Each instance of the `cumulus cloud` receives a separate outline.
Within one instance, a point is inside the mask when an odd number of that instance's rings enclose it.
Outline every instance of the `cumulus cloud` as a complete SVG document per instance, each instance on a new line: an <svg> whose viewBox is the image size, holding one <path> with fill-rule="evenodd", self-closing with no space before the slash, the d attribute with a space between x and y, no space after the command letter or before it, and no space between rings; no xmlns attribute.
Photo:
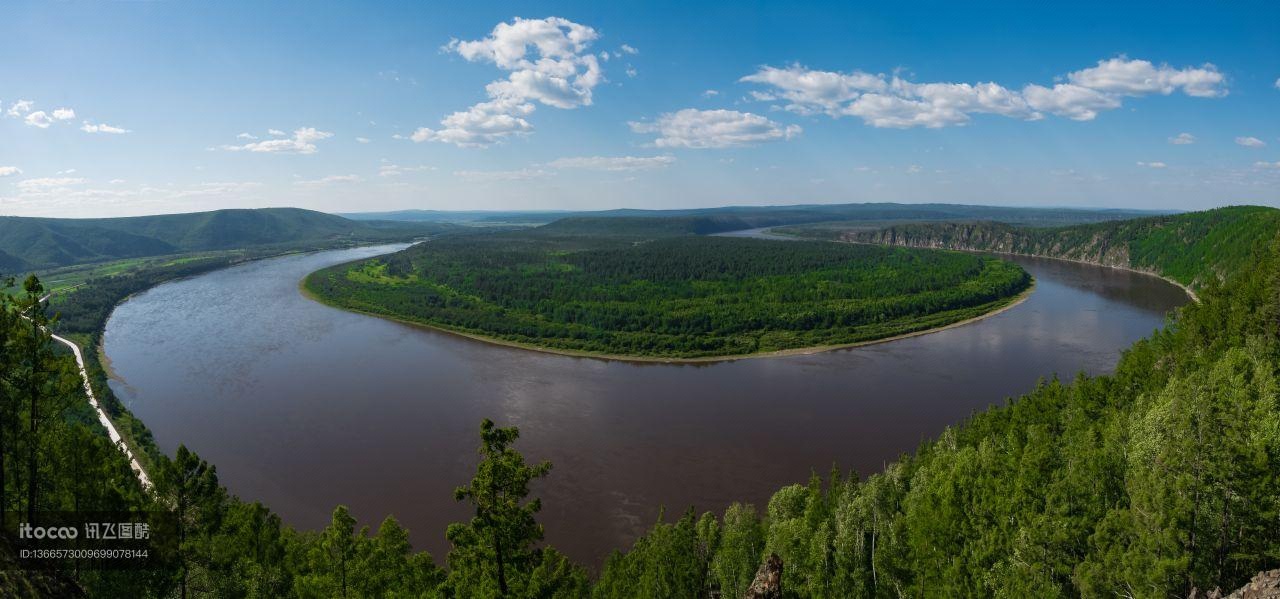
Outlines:
<svg viewBox="0 0 1280 599"><path fill-rule="evenodd" d="M595 29L558 17L542 19L516 19L509 23L500 23L483 39L470 41L452 40L442 49L456 54L470 62L490 63L509 74L507 78L491 82L485 90L489 100L445 117L438 128L420 127L409 138L416 142L436 141L471 147L491 145L511 136L525 135L532 131L532 125L525 119L535 110L535 103L563 109L592 105L594 88L604 81L599 56L589 51L589 46L600 37Z"/></svg>
<svg viewBox="0 0 1280 599"><path fill-rule="evenodd" d="M1264 169L1280 169L1280 161L1272 162L1261 161L1253 163L1255 168Z"/></svg>
<svg viewBox="0 0 1280 599"><path fill-rule="evenodd" d="M532 132L533 126L524 118L534 111L534 106L530 103L505 98L476 104L464 111L455 112L441 121L442 128L436 129L423 127L414 131L408 138L415 142L439 141L465 147L481 147L491 145L513 135L524 135Z"/></svg>
<svg viewBox="0 0 1280 599"><path fill-rule="evenodd" d="M801 133L801 127L794 125L785 126L757 114L722 109L713 110L684 109L673 113L662 114L654 122L630 122L630 128L636 133L653 133L658 135L653 142L653 146L665 148L722 148L747 145L795 137Z"/></svg>
<svg viewBox="0 0 1280 599"><path fill-rule="evenodd" d="M637 49L631 46L626 44L622 44L619 49L622 53L634 55L640 53Z"/></svg>
<svg viewBox="0 0 1280 599"><path fill-rule="evenodd" d="M1195 143L1196 139L1194 135L1183 132L1176 136L1168 139L1168 143L1175 145L1189 145Z"/></svg>
<svg viewBox="0 0 1280 599"><path fill-rule="evenodd" d="M1167 164L1158 161L1154 162L1145 162L1139 161L1136 165L1157 169L1162 169L1167 167Z"/></svg>
<svg viewBox="0 0 1280 599"><path fill-rule="evenodd" d="M283 137L287 135L283 131L272 129L268 133L276 138L239 145L222 145L221 149L231 151L244 151L261 153L315 154L318 149L314 142L332 137L333 133L319 130L313 127L297 128L291 137Z"/></svg>
<svg viewBox="0 0 1280 599"><path fill-rule="evenodd" d="M1157 93L1167 95L1177 91L1196 97L1221 97L1228 93L1223 85L1226 78L1211 64L1205 64L1202 68L1190 67L1176 69L1164 64L1157 66L1147 60L1131 60L1124 57L1100 61L1097 66L1070 73L1067 78L1074 84L1100 91L1135 96Z"/></svg>
<svg viewBox="0 0 1280 599"><path fill-rule="evenodd" d="M109 125L105 123L97 124L93 124L88 121L84 121L80 130L89 133L126 134L132 131L125 129Z"/></svg>
<svg viewBox="0 0 1280 599"><path fill-rule="evenodd" d="M246 140L255 140L260 139L256 136L246 132L242 132L236 136L237 139Z"/></svg>
<svg viewBox="0 0 1280 599"><path fill-rule="evenodd" d="M70 120L75 118L75 113L73 109L65 108L57 108L52 113L52 118L56 120Z"/></svg>
<svg viewBox="0 0 1280 599"><path fill-rule="evenodd" d="M550 172L538 169L526 169L499 171L481 171L469 170L455 171L454 176L475 182L510 181L539 179L549 176Z"/></svg>
<svg viewBox="0 0 1280 599"><path fill-rule="evenodd" d="M1267 144L1262 140L1258 138L1250 136L1242 136L1234 138L1235 143L1241 146L1253 148L1258 148L1263 147Z"/></svg>
<svg viewBox="0 0 1280 599"><path fill-rule="evenodd" d="M372 141L368 138L364 137L356 137L355 140L359 143L363 144L367 144L371 142Z"/></svg>
<svg viewBox="0 0 1280 599"><path fill-rule="evenodd" d="M19 117L31 111L34 105L34 101L30 100L18 100L12 104L6 112L7 116L12 117Z"/></svg>
<svg viewBox="0 0 1280 599"><path fill-rule="evenodd" d="M13 166L0 166L0 177L6 177L15 175L22 174L22 170L17 167Z"/></svg>
<svg viewBox="0 0 1280 599"><path fill-rule="evenodd" d="M751 91L751 99L768 102L781 101L786 110L800 114L825 114L832 117L855 116L872 126L898 128L924 127L933 128L967 124L973 114L992 114L1026 120L1039 120L1049 114L1076 120L1093 120L1100 112L1120 107L1124 97L1180 92L1194 97L1220 97L1226 95L1225 78L1212 64L1178 69L1145 61L1120 57L1101 61L1096 66L1066 74L1066 81L1049 86L1029 84L1015 90L993 82L967 83L938 82L917 83L896 75L874 74L862 71L839 72L815 70L796 64L785 67L764 66L739 81L767 86L766 92Z"/></svg>
<svg viewBox="0 0 1280 599"><path fill-rule="evenodd" d="M580 169L610 171L632 171L656 169L664 168L676 162L675 156L661 155L660 156L644 157L621 156L617 157L594 156L586 157L571 157L561 158L548 163L548 167L560 169Z"/></svg>
<svg viewBox="0 0 1280 599"><path fill-rule="evenodd" d="M55 122L53 118L43 111L35 111L27 114L24 119L24 122L28 125L43 129L47 128Z"/></svg>

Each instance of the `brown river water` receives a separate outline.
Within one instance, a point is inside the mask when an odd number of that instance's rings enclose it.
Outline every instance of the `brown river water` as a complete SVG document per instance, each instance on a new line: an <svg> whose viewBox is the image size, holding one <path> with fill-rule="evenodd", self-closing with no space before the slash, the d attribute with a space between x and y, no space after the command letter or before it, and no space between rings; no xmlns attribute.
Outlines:
<svg viewBox="0 0 1280 599"><path fill-rule="evenodd" d="M597 567L609 550L624 547L653 522L664 505L669 519L689 508L719 511L735 500L763 506L774 490L838 466L867 475L972 413L1028 390L1042 377L1109 372L1125 347L1163 325L1166 313L1189 300L1180 289L1152 276L1062 261L1012 257L1038 280L1032 297L1010 310L964 326L892 342L816 354L694 364L636 363L556 355L500 346L326 307L302 296L297 285L306 274L325 266L390 251L400 245L324 252L265 260L158 286L121 304L108 322L103 346L117 376L111 385L170 455L181 442L217 466L221 481L244 500L261 500L297 528L321 528L336 504L347 504L358 519L374 527L388 513L410 528L414 545L441 559L447 550L444 527L470 515L451 495L474 472L479 421L486 417L522 430L518 448L532 461L550 459L553 473L535 486L549 542L583 563Z"/></svg>

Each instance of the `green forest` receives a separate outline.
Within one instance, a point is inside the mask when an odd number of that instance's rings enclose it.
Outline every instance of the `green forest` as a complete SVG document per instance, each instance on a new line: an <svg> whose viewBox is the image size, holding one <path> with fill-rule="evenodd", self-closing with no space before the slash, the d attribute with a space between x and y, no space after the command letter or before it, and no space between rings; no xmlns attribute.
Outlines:
<svg viewBox="0 0 1280 599"><path fill-rule="evenodd" d="M475 478L460 482L454 497L472 508L475 517L442 530L452 549L443 557L412 551L406 530L390 515L375 529L360 527L345 507L336 506L329 527L298 532L263 505L233 497L219 484L217 468L185 448L163 456L144 433L130 441L142 452L156 489L143 490L119 451L106 440L86 404L71 356L46 334L59 326L38 279L29 277L14 296L0 296L0 508L10 528L16 516L55 510L120 510L169 513L181 534L171 554L154 569L129 571L68 567L52 572L16 570L9 529L0 538L0 595L74 597L482 597L561 598L740 597L765 557L776 554L784 563L783 596L800 598L935 596L1054 597L1186 597L1191 589L1237 588L1259 570L1280 567L1280 422L1280 245L1274 228L1235 238L1215 256L1244 256L1241 268L1205 263L1211 273L1197 288L1201 300L1178 310L1166 328L1126 350L1112 375L1045 380L1028 393L970 417L875 474L823 468L806 482L778 490L765 506L734 505L721 512L699 513L677 505L630 548L620 548L592 573L541 542L540 501L529 492L535 479L558 476L552 464L527 460L518 450L519 430L480 422ZM360 276L410 278L387 261ZM617 269L662 269L662 263L619 259ZM111 409L101 370L91 366L96 389ZM591 252L625 252L630 240Z"/></svg>
<svg viewBox="0 0 1280 599"><path fill-rule="evenodd" d="M229 209L193 213L130 217L87 219L39 218L0 216L0 271L9 273L115 260L222 250L291 249L301 245L409 240L417 237L453 231L459 227L443 223L418 223L369 220L357 221L315 211L292 208L264 208L260 209Z"/></svg>
<svg viewBox="0 0 1280 599"><path fill-rule="evenodd" d="M685 358L725 356L854 343L936 327L983 314L1002 305L1031 285L1030 277L1018 266L1001 260L959 253L807 242L780 242L685 235L683 219L653 227L651 220L620 217L582 223L579 218L546 226L543 230L439 239L387 256L318 271L306 279L306 288L324 301L346 308L538 347L627 356Z"/></svg>
<svg viewBox="0 0 1280 599"><path fill-rule="evenodd" d="M1248 267L1255 258L1255 244L1280 228L1280 209L1257 206L1236 206L1198 212L1058 227L1025 227L990 221L907 223L876 229L846 229L824 226L783 227L782 232L804 237L877 244L1002 252L1063 258L1154 272L1185 285L1195 285Z"/></svg>

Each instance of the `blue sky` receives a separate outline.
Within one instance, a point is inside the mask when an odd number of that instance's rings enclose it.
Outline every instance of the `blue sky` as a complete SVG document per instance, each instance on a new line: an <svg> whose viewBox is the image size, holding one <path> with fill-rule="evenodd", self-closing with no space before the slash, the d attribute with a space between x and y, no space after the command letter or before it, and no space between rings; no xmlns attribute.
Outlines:
<svg viewBox="0 0 1280 599"><path fill-rule="evenodd" d="M582 209L888 201L1196 209L1238 203L1280 204L1280 6L1273 3L1072 3L1069 8L1027 8L1026 4L915 3L882 7L789 3L486 3L159 2L9 2L0 13L0 215L106 216L286 205L336 212L401 209Z"/></svg>

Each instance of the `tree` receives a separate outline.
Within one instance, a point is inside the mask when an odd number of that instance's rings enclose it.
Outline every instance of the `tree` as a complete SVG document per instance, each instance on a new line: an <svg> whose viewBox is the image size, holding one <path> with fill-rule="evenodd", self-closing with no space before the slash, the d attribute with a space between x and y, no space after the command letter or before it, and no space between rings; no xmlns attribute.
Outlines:
<svg viewBox="0 0 1280 599"><path fill-rule="evenodd" d="M25 449L26 474L26 509L28 522L35 522L40 506L40 492L42 485L40 468L47 436L42 431L46 423L60 421L76 388L77 379L68 366L68 361L56 354L48 330L53 321L48 315L43 304L44 289L36 275L30 275L23 283L24 294L17 304L22 318L15 330L15 364L11 372L19 395L26 404L15 408L26 411L21 416L27 425L19 437Z"/></svg>
<svg viewBox="0 0 1280 599"><path fill-rule="evenodd" d="M174 515L177 540L177 581L180 597L186 598L193 579L193 571L205 577L209 563L210 537L218 531L225 506L225 491L219 486L215 467L207 463L181 444L172 460L163 460L156 483L159 502L167 505Z"/></svg>
<svg viewBox="0 0 1280 599"><path fill-rule="evenodd" d="M545 461L533 466L527 465L523 456L511 446L519 436L517 427L500 428L486 418L481 425L480 462L475 476L469 484L454 490L457 501L469 501L475 508L475 515L468 523L450 523L446 535L453 546L447 559L451 570L445 585L448 593L469 596L492 597L512 597L516 589L522 589L530 572L541 560L541 553L534 545L543 538L543 527L534 519L542 504L536 498L525 502L531 482L548 474L552 465Z"/></svg>
<svg viewBox="0 0 1280 599"><path fill-rule="evenodd" d="M335 578L340 597L348 597L349 577L356 557L365 538L367 529L362 529L359 535L355 534L355 519L351 516L347 507L339 504L332 514L331 523L322 534L321 546L332 574Z"/></svg>
<svg viewBox="0 0 1280 599"><path fill-rule="evenodd" d="M18 410L18 397L16 393L14 375L17 365L11 352L16 324L16 317L9 294L0 294L0 530L7 529L5 515L10 509L8 478L6 463L13 451L13 440L15 436ZM12 276L0 280L0 284L10 288L14 282Z"/></svg>

